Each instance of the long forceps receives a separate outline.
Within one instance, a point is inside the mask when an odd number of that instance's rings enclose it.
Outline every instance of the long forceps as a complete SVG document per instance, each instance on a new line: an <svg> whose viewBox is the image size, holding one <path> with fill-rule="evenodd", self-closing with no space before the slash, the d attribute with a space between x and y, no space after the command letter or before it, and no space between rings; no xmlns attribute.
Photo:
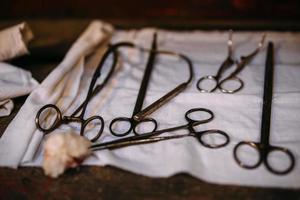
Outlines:
<svg viewBox="0 0 300 200"><path fill-rule="evenodd" d="M233 33L231 29L229 32L229 38L227 42L228 50L228 55L224 62L221 65L216 75L212 75L204 76L198 80L197 85L196 83L197 89L201 92L213 92L217 90L215 89L220 89L221 92L226 93L233 93L237 92L243 88L244 84L244 82L238 77L237 76L252 60L262 48L266 36L265 33L262 37L260 42L259 42L257 47L253 52L246 56L241 56L241 57L240 61L235 61L233 58L233 51L232 44L233 46L232 35ZM207 80L208 80L214 81L214 86L210 89L205 89L201 87L201 83ZM225 78L222 77L226 70L227 71L232 65L236 64L236 69L232 72ZM233 89L226 89L225 87L225 83L229 83L227 82L232 81L236 82L236 83Z"/></svg>
<svg viewBox="0 0 300 200"><path fill-rule="evenodd" d="M145 117L149 115L169 101L180 93L188 87L188 86L191 82L193 78L193 65L191 60L186 56L182 54L164 50L157 50L156 52L160 54L168 55L177 57L181 59L186 62L189 70L189 74L188 79L184 82L180 84L173 89L157 100L151 104L135 115L133 117L135 120L140 121L144 119Z"/></svg>
<svg viewBox="0 0 300 200"><path fill-rule="evenodd" d="M133 116L136 114L141 111L145 97L148 85L152 71L153 70L156 53L157 43L157 34L155 33L154 35L150 52L143 77L137 97L135 106L133 112L132 116L131 118L126 117L122 117L114 118L111 122L109 127L112 135L119 137L125 136L131 132L131 130L135 130L136 125L143 122L139 121L138 121L133 118ZM114 124L119 123L121 122L125 122L129 123L129 128L123 132L122 130L116 131L113 128ZM152 118L147 118L142 121L146 122L150 122L154 124L154 130L156 130L157 126L157 121Z"/></svg>
<svg viewBox="0 0 300 200"><path fill-rule="evenodd" d="M207 123L213 120L214 116L213 112L207 109L203 108L194 108L189 110L185 114L185 118L187 123L183 125L173 127L142 134L128 137L112 141L99 144L95 144L90 147L93 151L99 150L110 149L114 149L133 145L151 143L165 140L182 138L185 137L194 137L204 146L210 148L218 148L226 146L230 140L229 136L223 131L217 129L213 129L201 131L197 131L196 129L199 125ZM164 133L180 130L182 129L186 129L190 132L185 134L157 137ZM215 137L212 141L208 142L206 136L210 136ZM221 135L221 141L219 140Z"/></svg>
<svg viewBox="0 0 300 200"><path fill-rule="evenodd" d="M253 169L258 167L262 163L264 163L267 169L271 172L278 175L283 175L289 173L294 167L295 163L295 159L292 153L287 148L283 147L270 145L269 141L270 133L271 113L272 99L273 77L273 44L271 41L268 45L267 54L265 74L264 90L263 101L262 118L261 127L261 135L260 142L242 141L236 145L233 152L234 158L239 165L244 168L249 169ZM286 165L284 169L278 169L274 167L274 164L267 159L270 157L270 153L278 152L288 157L290 162ZM257 161L251 164L247 163L241 159L241 149L243 146L247 146L256 150L259 156Z"/></svg>
<svg viewBox="0 0 300 200"><path fill-rule="evenodd" d="M157 35L155 33L154 36L151 49L147 49L139 47L140 50L149 52L150 53L142 81L137 98L135 107L131 118L123 117L119 117L112 120L109 127L111 134L115 136L122 137L128 135L132 130L135 135L141 134L136 128L139 124L146 122L150 122L154 124L152 131L155 131L157 128L157 122L155 119L146 117L149 115L173 98L181 92L188 86L192 79L193 75L193 68L191 60L185 55L169 51L157 50L156 43L157 39ZM155 56L159 54L175 56L183 60L187 63L189 71L189 75L188 80L180 84L176 87L160 98L142 110L142 107L146 92L149 81L154 64ZM121 122L126 122L129 124L128 129L115 131L113 126Z"/></svg>
<svg viewBox="0 0 300 200"><path fill-rule="evenodd" d="M102 117L97 115L84 119L84 117L88 103L92 98L94 96L103 89L103 88L107 83L112 75L118 61L118 56L117 49L122 46L133 47L134 44L127 42L121 42L110 46L104 54L100 62L93 75L88 91L86 98L82 104L69 116L63 116L61 111L56 105L52 104L48 104L42 107L38 112L36 116L35 121L37 128L45 134L47 134L51 132L57 128L62 124L68 124L72 122L79 122L81 125L80 135L84 135L86 127L89 127L98 124L98 129L97 127L96 134L90 139L93 143L100 137L103 131L104 125L104 121ZM107 59L112 52L113 56L113 61L109 71L107 75L101 84L96 85L97 80L101 74L101 70ZM50 125L45 126L43 123L46 115L50 116L55 117L55 120L52 120Z"/></svg>

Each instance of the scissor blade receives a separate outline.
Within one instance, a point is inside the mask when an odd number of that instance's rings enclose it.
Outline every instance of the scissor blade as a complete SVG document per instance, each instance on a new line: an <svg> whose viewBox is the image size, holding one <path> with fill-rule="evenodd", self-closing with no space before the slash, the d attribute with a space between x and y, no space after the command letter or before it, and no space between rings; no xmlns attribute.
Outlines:
<svg viewBox="0 0 300 200"><path fill-rule="evenodd" d="M149 57L147 62L146 67L142 81L140 87L139 92L137 96L136 102L132 116L133 116L139 112L141 111L145 97L148 85L153 68L156 54L157 44L157 33L154 33L151 49Z"/></svg>
<svg viewBox="0 0 300 200"><path fill-rule="evenodd" d="M265 67L266 65L265 71L264 84L263 105L262 113L261 132L261 143L265 145L269 144L270 127L271 119L271 108L272 104L273 88L273 74L274 68L273 47L273 43L269 42L267 50L267 57Z"/></svg>
<svg viewBox="0 0 300 200"><path fill-rule="evenodd" d="M142 139L130 140L121 142L117 142L106 144L95 146L97 145L91 146L91 150L93 151L97 151L107 149L115 149L129 146L136 145L152 143L166 140L184 138L182 137L193 136L189 134L185 134L183 135L178 135L159 137L155 137Z"/></svg>

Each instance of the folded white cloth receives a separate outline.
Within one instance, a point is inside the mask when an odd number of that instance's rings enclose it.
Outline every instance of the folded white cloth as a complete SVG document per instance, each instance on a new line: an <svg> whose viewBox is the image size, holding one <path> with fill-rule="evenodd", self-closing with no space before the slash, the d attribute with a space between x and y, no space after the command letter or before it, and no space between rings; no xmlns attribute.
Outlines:
<svg viewBox="0 0 300 200"><path fill-rule="evenodd" d="M292 151L296 159L296 166L290 174L283 176L277 176L270 173L262 164L259 168L252 170L246 170L238 166L233 159L233 147L242 140L250 140L259 141L261 116L265 61L265 50L259 53L251 63L243 70L239 76L245 83L244 89L235 94L223 94L218 91L210 94L199 93L195 86L198 78L210 74L214 75L227 54L227 32L208 31L177 32L148 29L127 31L116 31L112 39L113 43L120 41L129 40L144 47L150 47L154 31L158 32L158 48L181 52L191 57L194 63L195 77L190 87L167 104L151 115L159 122L159 129L185 124L184 114L189 109L199 107L211 109L216 116L212 122L201 125L201 129L221 129L230 135L231 141L228 146L218 149L208 149L199 144L197 140L191 137L143 145L133 146L111 151L107 150L96 152L84 163L88 165L111 165L140 174L155 177L166 177L177 173L184 172L209 182L268 187L283 187L300 188L300 165L298 164L300 155L300 136L297 132L300 128L300 91L299 66L300 40L299 33L284 33L268 32L268 40L274 41L276 50L274 94L271 133L271 144L287 147ZM37 90L32 93L14 120L10 125L0 140L0 165L15 167L19 165L40 166L43 153L39 150L34 161L28 162L37 148L42 136L34 125L34 118L36 113L41 106L48 103L56 103L67 114L72 113L85 97L92 72L96 66L82 60L58 66L49 76ZM98 142L117 139L109 134L108 125L113 118L123 116L130 117L134 106L148 54L125 48L122 51L122 63L107 86L88 104L86 117L96 114L103 116L105 120L105 130ZM146 106L186 79L188 72L184 62L171 57L159 56L153 72L144 105ZM258 32L243 32L234 34L235 57L251 52L256 46L262 34ZM59 81L63 85L71 85L72 89L60 89L54 84ZM76 50L72 48L66 57L67 61L78 57L71 52ZM63 125L57 131L63 132L68 131L69 125ZM72 80L63 77L72 75ZM74 44L77 48L82 45L76 45L83 39ZM62 75L61 71L68 72L68 73ZM22 129L22 138L19 133ZM183 130L177 133L187 132Z"/></svg>
<svg viewBox="0 0 300 200"><path fill-rule="evenodd" d="M18 68L6 63L0 62L0 111L0 116L6 116L10 114L13 108L13 102L9 99L15 97L22 96L31 92L38 84L36 80L32 78L31 73L23 69ZM22 23L15 26L8 28L4 30L0 31L0 61L6 60L29 53L26 44L34 37L30 29L26 23Z"/></svg>
<svg viewBox="0 0 300 200"><path fill-rule="evenodd" d="M13 101L9 99L7 100L0 101L0 117L11 115L10 114L14 106Z"/></svg>
<svg viewBox="0 0 300 200"><path fill-rule="evenodd" d="M95 20L74 44L58 67L31 93L15 118L10 124L3 135L0 140L0 147L1 151L0 156L0 161L1 165L13 167L17 167L22 161L31 160L44 134L37 130L34 121L37 111L44 105L49 103L56 104L64 111L69 107L77 95L80 85L89 80L84 79L83 74L83 68L84 64L93 61L97 63L96 57L98 60L102 57L98 53L102 53L103 49L113 30L110 25Z"/></svg>
<svg viewBox="0 0 300 200"><path fill-rule="evenodd" d="M14 98L16 97L25 95L30 93L38 84L38 82L33 78L32 77L30 72L20 68L15 67L9 64L0 62L0 101L2 106L0 108L0 116L6 116L10 114L13 108L13 104L11 99L9 98Z"/></svg>

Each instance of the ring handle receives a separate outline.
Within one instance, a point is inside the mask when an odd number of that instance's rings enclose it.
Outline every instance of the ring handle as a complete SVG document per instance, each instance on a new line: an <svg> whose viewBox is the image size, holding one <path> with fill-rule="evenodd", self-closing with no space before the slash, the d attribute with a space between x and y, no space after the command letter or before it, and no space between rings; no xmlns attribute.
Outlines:
<svg viewBox="0 0 300 200"><path fill-rule="evenodd" d="M46 134L47 134L53 131L54 130L61 124L62 120L62 114L58 107L52 104L48 104L44 106L38 111L38 112L35 119L35 123L38 129ZM48 109L52 109L51 108L55 110L57 118L56 116L56 118L52 125L48 128L43 128L41 125L40 117L41 113Z"/></svg>
<svg viewBox="0 0 300 200"><path fill-rule="evenodd" d="M127 135L131 132L133 127L132 124L132 120L131 118L123 117L117 117L119 118L114 118L111 122L109 126L109 127L111 134L117 137L122 137ZM129 127L127 131L126 129L125 132L120 132L114 131L113 126L114 124L119 123L121 122L125 122L129 123Z"/></svg>
<svg viewBox="0 0 300 200"><path fill-rule="evenodd" d="M218 82L215 76L209 75L208 76L204 76L198 80L196 86L198 90L202 93L209 93L215 91L218 86ZM201 88L201 82L205 81L206 80L211 80L215 82L215 85L212 89L208 90L210 89L205 89Z"/></svg>
<svg viewBox="0 0 300 200"><path fill-rule="evenodd" d="M153 132L157 130L158 125L157 121L153 118L146 118L142 120L135 123L134 122L134 126L133 131L135 135L140 135L149 133ZM150 122L154 124L153 130L149 132L142 133L137 130L137 127L143 123L148 123L146 122Z"/></svg>
<svg viewBox="0 0 300 200"><path fill-rule="evenodd" d="M81 136L84 136L85 130L85 129L89 123L93 121L98 119L101 123L101 127L100 128L98 132L97 130L97 134L94 137L89 140L92 142L94 142L98 140L102 134L104 129L104 119L100 116L93 116L84 121L84 123L82 125L80 133Z"/></svg>
<svg viewBox="0 0 300 200"><path fill-rule="evenodd" d="M242 89L244 85L243 81L240 78L236 77L230 77L232 78L227 78L219 82L218 88L219 87L221 91L221 92L230 94L235 93ZM223 84L229 81L234 81L238 83L239 84L237 88L235 89L227 89L222 86L223 85L225 85Z"/></svg>
<svg viewBox="0 0 300 200"><path fill-rule="evenodd" d="M235 146L233 152L234 158L238 165L243 168L248 169L253 169L258 167L262 162L263 158L262 159L261 149L259 145L261 144L249 141L241 141ZM257 152L259 157L258 158L257 162L256 162L253 164L252 165L244 163L240 158L238 155L238 151L240 151L239 149L243 146L249 146L251 148L255 149Z"/></svg>
<svg viewBox="0 0 300 200"><path fill-rule="evenodd" d="M193 108L189 110L185 113L185 118L188 122L192 123L193 126L210 122L214 117L214 115L212 111L208 109L204 108ZM199 120L200 119L193 119L192 117L188 116L193 113L197 113L195 112L203 112L209 114L209 117L208 118Z"/></svg>
<svg viewBox="0 0 300 200"><path fill-rule="evenodd" d="M284 175L288 173L294 168L295 164L295 159L293 154L286 148L279 147L275 146L269 146L268 150L265 157L264 162L268 170L273 173L277 175ZM286 168L282 170L275 169L269 162L268 160L268 156L269 156L271 152L275 152L276 151L281 152L285 154L289 158L290 162L290 163L287 168Z"/></svg>
<svg viewBox="0 0 300 200"><path fill-rule="evenodd" d="M208 148L217 149L215 148L220 148L226 146L230 142L230 138L229 138L228 134L223 131L216 129L209 129L211 130L207 130L199 132L195 132L195 135L199 142L204 146ZM207 135L221 135L224 139L224 141L218 144L211 144L207 142L202 138Z"/></svg>

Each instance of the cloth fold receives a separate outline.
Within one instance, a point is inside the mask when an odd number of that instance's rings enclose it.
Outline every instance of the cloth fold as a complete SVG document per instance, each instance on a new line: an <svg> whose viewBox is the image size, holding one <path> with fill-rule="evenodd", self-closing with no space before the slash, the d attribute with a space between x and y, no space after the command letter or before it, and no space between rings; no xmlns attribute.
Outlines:
<svg viewBox="0 0 300 200"><path fill-rule="evenodd" d="M37 111L45 104L55 104L59 103L58 107L67 108L74 99L78 90L79 81L81 81L83 64L88 57L98 48L106 48L106 44L109 39L113 29L111 25L94 20L76 42L72 46L61 63L49 75L29 96L17 115L7 128L0 140L0 161L1 165L17 168L20 164L21 161L32 160L33 157L43 137L43 133L37 130L34 122ZM68 101L62 101L65 97ZM22 134L19 133L22 129Z"/></svg>
<svg viewBox="0 0 300 200"><path fill-rule="evenodd" d="M0 117L9 115L13 108L13 102L9 99L16 97L25 95L30 93L39 83L34 79L32 77L31 73L23 69L15 67L11 65L6 63L0 62ZM0 31L0 61L4 61L29 53L27 47L28 42L33 38L33 33L29 27L26 23L22 23Z"/></svg>
<svg viewBox="0 0 300 200"><path fill-rule="evenodd" d="M11 115L10 114L14 106L14 104L12 100L10 99L6 100L4 100L0 101L0 117Z"/></svg>
<svg viewBox="0 0 300 200"><path fill-rule="evenodd" d="M275 72L270 143L276 145L283 146L291 150L297 160L294 170L285 176L277 176L269 172L263 164L256 169L248 170L239 167L233 158L233 147L242 140L260 141L260 132L265 56L265 50L261 51L249 65L238 75L245 83L244 88L236 94L223 94L219 91L207 94L199 92L196 88L196 83L199 78L206 75L214 75L227 55L228 32L206 31L181 32L158 30L149 28L140 30L116 31L111 39L113 43L120 41L132 41L136 44L146 48L151 46L151 40L154 32L158 32L158 49L167 50L183 53L191 57L194 64L194 79L191 86L158 110L150 115L159 122L158 129L166 128L186 124L184 114L188 109L200 107L210 109L216 117L210 122L199 127L203 130L212 129L219 129L225 131L230 137L231 141L228 146L218 149L208 149L199 144L195 138L190 137L143 145L132 146L115 150L106 150L96 152L83 163L87 165L112 165L133 172L153 177L166 177L183 172L203 180L214 183L269 187L300 188L300 167L298 163L300 159L300 136L298 132L300 128L300 80L298 76L300 72L299 61L300 45L300 33L286 33L268 32L267 40L273 41L275 45ZM47 78L38 89L32 93L14 120L9 126L0 141L0 165L14 167L19 165L28 166L40 166L43 153L38 147L43 136L36 128L34 124L34 118L37 111L41 106L50 103L55 103L67 113L72 113L85 97L92 73L93 66L86 56L79 56L71 62L73 53L73 47L67 55L64 61ZM105 124L104 132L98 142L102 142L117 139L109 133L108 125L114 117L130 117L135 103L148 54L132 49L125 48L120 50L121 62L111 80L101 92L92 99L87 108L86 118L95 114L104 116ZM158 55L144 103L144 107L157 99L181 82L186 80L188 72L184 62L169 56ZM234 52L236 57L251 52L256 46L262 34L261 32L239 32L234 34ZM64 133L77 125L70 124L59 127L56 131ZM20 138L19 130L22 130L22 142L15 142L16 138ZM72 85L72 89L60 88L68 85ZM184 133L188 131L182 130L171 134ZM83 48L78 41L74 46ZM67 79L72 73L72 80ZM35 159L30 160L35 152ZM91 57L97 57L95 52ZM283 163L284 159L278 162Z"/></svg>

